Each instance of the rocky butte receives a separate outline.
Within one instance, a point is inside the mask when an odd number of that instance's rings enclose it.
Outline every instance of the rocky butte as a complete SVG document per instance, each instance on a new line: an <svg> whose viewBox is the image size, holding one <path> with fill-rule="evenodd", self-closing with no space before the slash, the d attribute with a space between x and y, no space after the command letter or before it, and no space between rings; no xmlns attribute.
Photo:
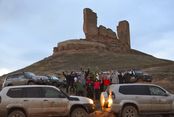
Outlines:
<svg viewBox="0 0 174 117"><path fill-rule="evenodd" d="M90 9L89 8L85 8L83 11L84 18L83 29L86 38L85 39L71 40L66 41L59 43L58 43L57 47L54 47L53 51L53 55L55 55L59 54L63 52L72 51L78 52L97 51L108 51L120 53L132 53L133 51L131 50L130 41L130 36L129 25L128 21L124 20L125 21L120 21L116 27L116 31L113 31L113 30L102 25L101 24L98 28L97 25L97 14Z"/></svg>

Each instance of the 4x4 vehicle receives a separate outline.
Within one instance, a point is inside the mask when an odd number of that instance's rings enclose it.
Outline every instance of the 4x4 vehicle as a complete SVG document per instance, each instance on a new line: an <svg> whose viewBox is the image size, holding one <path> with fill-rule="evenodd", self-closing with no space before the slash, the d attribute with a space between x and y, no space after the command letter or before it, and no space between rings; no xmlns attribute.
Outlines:
<svg viewBox="0 0 174 117"><path fill-rule="evenodd" d="M27 85L36 84L40 82L39 80L41 80L36 78L35 79L35 74L30 72L22 72L13 74L7 76L4 81L2 87L10 86L17 85Z"/></svg>
<svg viewBox="0 0 174 117"><path fill-rule="evenodd" d="M126 117L137 117L141 114L158 114L165 116L165 117L171 115L169 114L174 114L174 95L170 93L161 87L157 85L151 84L142 84L136 83L138 84L116 84L110 85L106 91L107 92L102 92L100 100L103 107L103 108L107 108L107 110L114 112L117 116Z"/></svg>
<svg viewBox="0 0 174 117"><path fill-rule="evenodd" d="M20 72L18 73L12 74L7 76L4 81L2 87L10 86L25 85L29 85L40 84L45 85L43 84L47 85L50 84L49 78L46 76L40 76L33 74L35 73L29 72Z"/></svg>
<svg viewBox="0 0 174 117"><path fill-rule="evenodd" d="M60 116L81 117L85 117L89 115L87 114L94 112L95 108L93 101L94 100L85 97L75 96L69 96L67 95L59 89L53 86L45 85L27 85L23 86L11 86L3 88L1 92L0 93L0 116L3 117L33 117L37 116L41 117Z"/></svg>
<svg viewBox="0 0 174 117"><path fill-rule="evenodd" d="M152 76L148 74L143 72L144 71L138 70L133 70L126 72L123 77L124 77L126 83L134 83L141 79L143 81L147 82L151 82L152 80Z"/></svg>

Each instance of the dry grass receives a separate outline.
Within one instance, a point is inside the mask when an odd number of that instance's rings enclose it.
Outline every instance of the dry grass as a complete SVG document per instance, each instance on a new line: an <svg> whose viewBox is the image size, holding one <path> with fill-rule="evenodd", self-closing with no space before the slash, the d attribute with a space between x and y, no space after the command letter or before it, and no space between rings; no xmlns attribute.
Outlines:
<svg viewBox="0 0 174 117"><path fill-rule="evenodd" d="M151 74L154 78L153 83L159 84L172 91L174 91L174 86L171 85L174 83L173 77L174 79L174 63L170 61L158 59L152 56L151 56L144 54L130 54L105 52L99 51L94 51L96 52L74 53L65 53L54 56L51 56L44 59L25 68L17 71L28 71L33 72L39 75L51 74L60 75L61 75L62 71L79 71L81 67L84 68L90 68L92 72L93 71L117 70L122 70L135 68L139 69L143 69L147 72ZM0 85L1 83L3 81L0 81Z"/></svg>
<svg viewBox="0 0 174 117"><path fill-rule="evenodd" d="M89 68L94 71L96 70L101 71L105 70L109 70L116 69L114 70L123 69L139 68L140 69L149 67L163 65L172 63L169 61L164 61L151 56L144 55L128 54L111 53L107 52L92 52L94 53L88 52L90 53L76 53L70 54L72 53L65 54L61 54L57 56L51 56L47 58L25 68L24 70L28 71L32 71L32 72L44 74L53 73L58 73L65 70L70 71L76 71L80 70L81 66L83 68Z"/></svg>

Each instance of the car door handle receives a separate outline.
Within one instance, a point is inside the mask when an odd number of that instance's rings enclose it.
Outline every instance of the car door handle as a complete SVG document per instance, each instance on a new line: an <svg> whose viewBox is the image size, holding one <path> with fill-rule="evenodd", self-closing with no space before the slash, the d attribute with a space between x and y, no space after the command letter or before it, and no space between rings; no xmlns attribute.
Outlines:
<svg viewBox="0 0 174 117"><path fill-rule="evenodd" d="M27 102L29 100L24 100L22 101Z"/></svg>
<svg viewBox="0 0 174 117"><path fill-rule="evenodd" d="M45 101L49 101L47 100L42 100Z"/></svg>
<svg viewBox="0 0 174 117"><path fill-rule="evenodd" d="M167 100L165 99L160 99L160 102L167 102Z"/></svg>

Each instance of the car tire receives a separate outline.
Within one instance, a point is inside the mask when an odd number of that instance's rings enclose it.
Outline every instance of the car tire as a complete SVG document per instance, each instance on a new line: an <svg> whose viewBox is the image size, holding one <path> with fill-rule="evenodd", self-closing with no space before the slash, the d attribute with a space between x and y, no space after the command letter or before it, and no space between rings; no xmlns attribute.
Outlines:
<svg viewBox="0 0 174 117"><path fill-rule="evenodd" d="M11 112L8 114L8 117L26 117L26 115L24 114L25 113L20 110L15 110Z"/></svg>
<svg viewBox="0 0 174 117"><path fill-rule="evenodd" d="M34 85L36 84L32 81L30 81L29 80L28 85Z"/></svg>
<svg viewBox="0 0 174 117"><path fill-rule="evenodd" d="M85 109L81 108L76 108L71 112L71 116L69 117L88 117L89 115L86 111Z"/></svg>
<svg viewBox="0 0 174 117"><path fill-rule="evenodd" d="M137 109L133 106L131 105L127 105L129 106L125 106L122 111L122 115L121 113L122 117L138 117L138 113Z"/></svg>

